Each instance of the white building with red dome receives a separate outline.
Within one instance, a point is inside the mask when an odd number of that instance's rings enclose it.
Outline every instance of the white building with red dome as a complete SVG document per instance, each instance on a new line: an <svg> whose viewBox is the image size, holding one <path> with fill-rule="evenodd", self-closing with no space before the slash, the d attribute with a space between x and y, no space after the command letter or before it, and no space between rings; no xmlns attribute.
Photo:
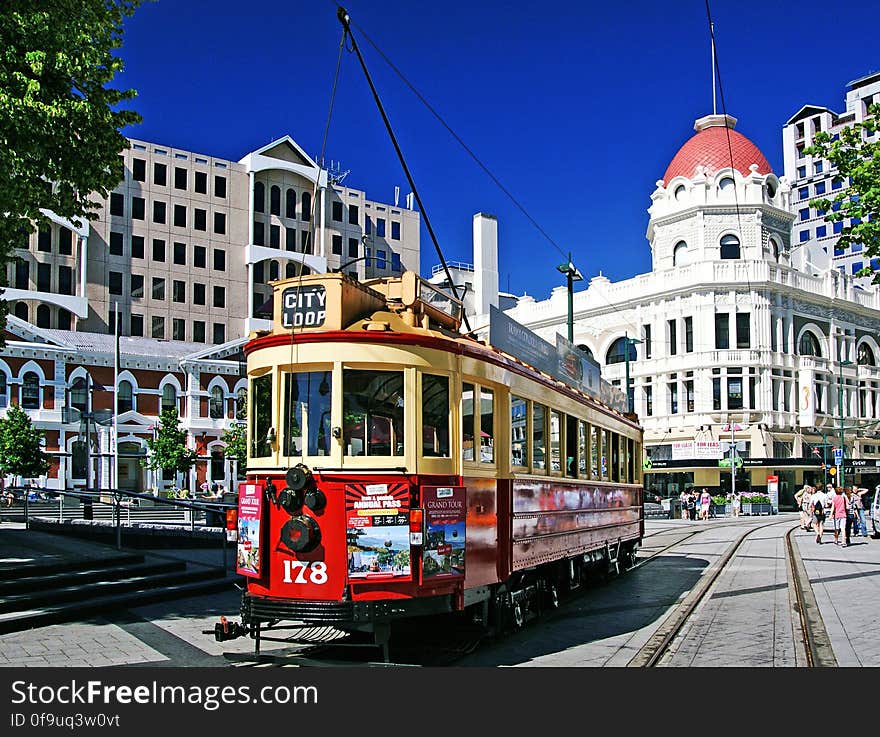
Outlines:
<svg viewBox="0 0 880 737"><path fill-rule="evenodd" d="M734 480L738 489L766 490L773 476L779 480L779 503L791 505L792 493L806 481L833 481L834 446L839 446L843 419L845 483L880 483L880 344L880 295L855 288L851 277L834 270L815 276L792 266L791 188L785 177L778 178L759 149L735 128L735 118L712 114L695 121L695 133L677 152L651 195L647 234L652 256L652 271L616 283L599 275L573 297L574 341L599 361L604 378L622 388L628 368L633 409L645 428L645 482L648 492L674 498L683 488L707 486L718 494L729 491ZM567 335L568 289L561 285L543 302L524 296L507 315L553 342L556 333ZM735 480L730 477L730 442L734 443Z"/></svg>

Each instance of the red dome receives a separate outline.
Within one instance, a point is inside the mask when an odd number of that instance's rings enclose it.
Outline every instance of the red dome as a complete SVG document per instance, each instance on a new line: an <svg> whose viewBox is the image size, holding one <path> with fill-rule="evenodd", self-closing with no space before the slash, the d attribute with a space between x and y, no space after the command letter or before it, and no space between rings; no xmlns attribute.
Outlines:
<svg viewBox="0 0 880 737"><path fill-rule="evenodd" d="M682 146L673 158L666 171L663 180L667 185L675 176L683 176L689 178L696 176L696 166L704 166L706 174L711 176L720 170L731 167L731 151L733 167L743 175L748 175L750 165L757 164L759 173L763 175L772 172L771 166L758 148L747 138L734 130L723 125L713 125L699 131Z"/></svg>

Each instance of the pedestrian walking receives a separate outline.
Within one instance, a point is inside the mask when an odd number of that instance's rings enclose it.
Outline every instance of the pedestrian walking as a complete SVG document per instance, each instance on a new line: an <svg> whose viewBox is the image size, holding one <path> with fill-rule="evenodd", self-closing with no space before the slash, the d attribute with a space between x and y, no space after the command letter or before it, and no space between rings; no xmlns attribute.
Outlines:
<svg viewBox="0 0 880 737"><path fill-rule="evenodd" d="M689 496L687 491L683 489L679 495L679 499L681 507L681 519L685 520L689 519L688 504L688 498Z"/></svg>
<svg viewBox="0 0 880 737"><path fill-rule="evenodd" d="M812 528L812 520L811 497L814 490L811 486L805 484L802 489L795 494L795 499L800 509L801 528L808 531Z"/></svg>
<svg viewBox="0 0 880 737"><path fill-rule="evenodd" d="M851 540L852 532L856 524L856 519L853 505L854 491L853 487L845 487L844 494L846 501L845 544L850 546Z"/></svg>
<svg viewBox="0 0 880 737"><path fill-rule="evenodd" d="M854 488L853 503L853 507L856 520L857 532L863 537L868 537L865 515L864 502L863 498L868 491L868 488Z"/></svg>
<svg viewBox="0 0 880 737"><path fill-rule="evenodd" d="M696 511L697 502L696 493L692 491L688 493L687 503L688 519L691 521L695 521L697 518L697 509Z"/></svg>
<svg viewBox="0 0 880 737"><path fill-rule="evenodd" d="M830 500L831 516L833 522L834 536L834 543L844 548L847 544L845 539L847 519L847 499L842 486L837 486Z"/></svg>
<svg viewBox="0 0 880 737"><path fill-rule="evenodd" d="M711 503L711 496L706 488L704 487L700 495L700 519L708 522Z"/></svg>
<svg viewBox="0 0 880 737"><path fill-rule="evenodd" d="M825 508L827 497L826 493L822 489L818 489L812 493L810 500L815 532L817 532L816 543L821 544L824 531L825 516Z"/></svg>
<svg viewBox="0 0 880 737"><path fill-rule="evenodd" d="M732 495L732 509L734 517L739 517L741 508L741 496L738 491L734 491Z"/></svg>

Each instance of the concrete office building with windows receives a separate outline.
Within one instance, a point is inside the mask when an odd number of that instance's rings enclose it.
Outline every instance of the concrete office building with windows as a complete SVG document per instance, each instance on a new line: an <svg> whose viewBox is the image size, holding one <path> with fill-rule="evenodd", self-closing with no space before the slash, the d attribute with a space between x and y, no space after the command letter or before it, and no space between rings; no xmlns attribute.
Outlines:
<svg viewBox="0 0 880 737"><path fill-rule="evenodd" d="M845 112L837 113L826 107L805 104L783 127L784 172L792 187L792 199L791 208L796 217L793 229L793 262L800 268L811 273L819 273L828 268L834 268L848 275L854 275L865 266L880 271L880 258L866 259L859 244L845 250L836 247L842 228L851 222L827 223L820 212L809 203L817 197L833 198L846 190L848 184L826 160L803 153L811 145L817 132L824 131L833 136L839 135L840 129L865 120L871 103L880 103L880 72L876 72L848 83L845 98ZM870 277L855 277L857 287L868 289L873 288Z"/></svg>
<svg viewBox="0 0 880 737"><path fill-rule="evenodd" d="M880 294L857 289L851 276L832 269L817 275L797 269L792 261L791 188L785 177L777 178L760 149L737 131L732 117L712 114L695 122L696 133L677 152L651 194L647 233L653 270L616 283L597 275L573 299L574 341L601 363L603 377L623 388L628 356L632 404L645 430L645 484L649 493L672 497L691 485L724 492L732 488L728 453L732 426L741 448L736 474L737 488L766 489L768 477L779 477L781 504L791 503L792 493L806 480L823 480L821 451L826 450L830 463L841 414L849 426L860 422L859 429L846 430L846 470L880 463L880 344ZM506 314L553 342L557 333L567 335L568 289L560 285L546 301L524 297ZM591 255L574 253L573 261L582 271ZM880 480L864 468L857 479L873 483Z"/></svg>
<svg viewBox="0 0 880 737"><path fill-rule="evenodd" d="M269 325L266 301L271 294L270 280L341 268L359 278L393 275L407 269L419 272L419 215L412 208L370 200L363 191L345 187L313 160L287 135L247 155L237 162L134 139L122 154L126 177L102 203L96 220L85 224L71 223L49 214L51 221L14 251L19 260L9 266L6 298L12 314L41 328L112 333L118 311L122 335L198 343L222 344Z"/></svg>
<svg viewBox="0 0 880 737"><path fill-rule="evenodd" d="M242 347L251 331L271 327L270 280L337 269L361 279L419 271L419 214L412 209L412 195L405 197L405 206L368 199L363 191L341 185L343 177L319 166L287 135L235 161L134 139L122 154L126 176L101 204L94 222L74 223L46 212L50 222L17 247L7 273L9 286L3 295L11 311L4 350L0 351L0 416L11 402L21 405L46 436L46 448L54 462L44 483L52 488L109 487L110 428L105 415L113 413L114 330L118 320L121 343L119 413L120 488L138 489L216 480L231 488L237 472L224 454L223 431L237 421L246 400ZM163 407L177 407L191 447L199 454L199 463L189 477L161 478L146 471L140 464ZM106 422L86 428L70 418L69 408L102 413ZM86 432L94 447L86 451Z"/></svg>

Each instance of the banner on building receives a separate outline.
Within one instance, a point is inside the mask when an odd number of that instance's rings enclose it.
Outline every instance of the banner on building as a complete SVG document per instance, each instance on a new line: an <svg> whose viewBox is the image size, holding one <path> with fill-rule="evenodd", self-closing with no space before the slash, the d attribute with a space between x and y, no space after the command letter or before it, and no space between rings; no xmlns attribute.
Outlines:
<svg viewBox="0 0 880 737"><path fill-rule="evenodd" d="M716 460L722 457L721 445L720 441L712 440L696 440L692 441L676 441L672 443L672 460Z"/></svg>
<svg viewBox="0 0 880 737"><path fill-rule="evenodd" d="M801 368L798 374L798 413L799 423L801 427L810 427L815 426L815 417L816 409L815 402L814 373L813 369Z"/></svg>

